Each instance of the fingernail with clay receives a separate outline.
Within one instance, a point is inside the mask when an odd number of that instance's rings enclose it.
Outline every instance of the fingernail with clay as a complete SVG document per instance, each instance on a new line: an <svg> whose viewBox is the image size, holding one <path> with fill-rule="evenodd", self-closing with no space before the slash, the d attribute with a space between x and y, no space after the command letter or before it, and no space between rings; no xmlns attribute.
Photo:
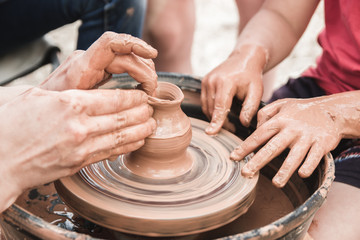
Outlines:
<svg viewBox="0 0 360 240"><path fill-rule="evenodd" d="M216 134L216 130L217 124L215 123L210 123L210 124L205 130L205 132L209 135L214 135Z"/></svg>
<svg viewBox="0 0 360 240"><path fill-rule="evenodd" d="M235 149L232 153L231 151L230 158L230 159L236 161L240 161L242 159L238 153L237 153Z"/></svg>
<svg viewBox="0 0 360 240"><path fill-rule="evenodd" d="M255 175L255 173L251 168L248 163L246 164L245 164L241 171L241 174L246 177L251 178Z"/></svg>
<svg viewBox="0 0 360 240"><path fill-rule="evenodd" d="M300 168L298 172L301 177L307 177L311 175L311 173L309 169L304 167L304 166Z"/></svg>
<svg viewBox="0 0 360 240"><path fill-rule="evenodd" d="M240 160L244 158L245 157L243 155L244 151L241 145L240 145L236 147L233 151L230 156L233 160Z"/></svg>
<svg viewBox="0 0 360 240"><path fill-rule="evenodd" d="M284 186L283 179L281 177L277 177L275 176L272 181L273 182L273 186L274 185L277 187L283 187Z"/></svg>

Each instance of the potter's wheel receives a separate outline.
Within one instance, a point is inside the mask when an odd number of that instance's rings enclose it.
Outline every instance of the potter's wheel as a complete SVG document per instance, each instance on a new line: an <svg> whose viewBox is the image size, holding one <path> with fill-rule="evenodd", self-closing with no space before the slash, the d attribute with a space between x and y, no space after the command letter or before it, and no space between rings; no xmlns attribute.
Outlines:
<svg viewBox="0 0 360 240"><path fill-rule="evenodd" d="M234 135L224 130L214 137L207 136L203 131L208 124L201 120L191 119L193 135L188 151L194 159L193 167L183 175L170 179L149 179L132 174L123 164L124 154L113 162L106 160L83 168L78 174L61 180L55 183L58 193L66 203L82 216L100 225L119 231L141 235L154 236L174 236L185 235L210 230L228 223L244 213L254 201L256 184L259 176L250 179L242 177L240 171L245 161L237 162L229 160L229 154L242 141Z"/></svg>
<svg viewBox="0 0 360 240"><path fill-rule="evenodd" d="M247 212L232 222L220 228L194 235L170 238L166 237L160 239L216 239L221 238L222 240L237 239L302 239L307 231L315 213L324 202L334 176L334 164L332 158L324 158L312 176L304 179L294 174L285 187L281 189L276 188L271 184L271 180L282 164L286 156L280 155L262 169L256 189L256 199ZM151 239L135 235L119 234L85 220L69 209L68 205L63 204L51 183L26 190L11 207L3 213L0 223L6 239L98 239ZM186 115L200 119L207 119L202 113L200 103L201 81L191 76L169 73L158 73L159 80L173 83L179 86L184 91L185 99L182 107ZM234 100L233 107L228 116L233 127L228 129L242 139L246 138L253 128L248 129L239 124L238 117L241 103ZM114 76L103 88L133 88L138 84L130 76ZM284 197L288 200L288 204L283 204L280 200ZM278 207L270 208L271 202ZM38 195L34 198L35 191ZM253 221L254 218L261 221ZM72 204L82 204L76 202Z"/></svg>

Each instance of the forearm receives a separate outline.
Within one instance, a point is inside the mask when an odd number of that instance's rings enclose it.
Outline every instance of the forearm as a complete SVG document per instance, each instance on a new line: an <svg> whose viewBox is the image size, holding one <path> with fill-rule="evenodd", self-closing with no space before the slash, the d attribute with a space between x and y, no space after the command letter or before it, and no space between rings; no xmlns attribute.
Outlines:
<svg viewBox="0 0 360 240"><path fill-rule="evenodd" d="M22 86L6 87L0 87L0 106L9 101L13 99L23 93L29 89L33 87L34 86L28 85L20 85Z"/></svg>
<svg viewBox="0 0 360 240"><path fill-rule="evenodd" d="M283 60L287 56L288 56L306 28L318 4L319 0L303 1L296 1L273 0L265 2L259 11L249 22L245 27L239 36L233 52L243 52L244 47L253 46L261 47L263 50L263 54L268 57L267 63L264 69L265 72L270 69Z"/></svg>

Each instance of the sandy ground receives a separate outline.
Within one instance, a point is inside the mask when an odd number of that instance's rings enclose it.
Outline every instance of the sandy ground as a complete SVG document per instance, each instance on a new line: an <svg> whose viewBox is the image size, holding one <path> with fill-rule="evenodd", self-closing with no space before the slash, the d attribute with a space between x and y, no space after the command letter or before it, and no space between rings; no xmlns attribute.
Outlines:
<svg viewBox="0 0 360 240"><path fill-rule="evenodd" d="M202 77L216 66L226 59L234 46L237 32L238 17L235 2L231 0L220 1L218 0L195 0L196 6L196 27L192 52L193 75ZM316 41L317 35L323 27L323 7L321 2L306 31L290 55L281 64L277 66L274 77L275 81L272 88L276 88L287 80L289 76L298 76L302 71L315 62L315 58L322 52ZM75 49L77 36L77 29L80 24L79 21L48 33L46 37L61 48L60 60L62 61ZM46 66L31 74L12 83L9 85L30 84L36 84L43 81L50 72L50 66Z"/></svg>

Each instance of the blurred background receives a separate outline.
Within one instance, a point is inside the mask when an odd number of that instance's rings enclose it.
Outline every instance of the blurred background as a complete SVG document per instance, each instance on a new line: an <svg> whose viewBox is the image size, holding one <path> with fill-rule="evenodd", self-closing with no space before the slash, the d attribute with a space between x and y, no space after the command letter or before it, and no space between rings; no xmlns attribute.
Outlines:
<svg viewBox="0 0 360 240"><path fill-rule="evenodd" d="M196 10L196 26L192 51L193 76L202 77L228 57L235 43L237 32L238 16L235 1L231 0L222 1L216 0L195 0ZM317 42L317 35L322 30L324 25L323 18L323 2L321 1L306 31L292 52L281 64L277 66L273 74L275 81L272 88L276 88L287 80L291 76L297 76L304 70L315 62L316 57L320 55L321 50ZM77 29L81 22L78 21L51 32L46 35L47 38L61 48L61 52L59 56L61 62L75 49L77 36ZM51 66L44 66L36 71L9 84L10 85L30 84L35 85L43 81L51 71Z"/></svg>

